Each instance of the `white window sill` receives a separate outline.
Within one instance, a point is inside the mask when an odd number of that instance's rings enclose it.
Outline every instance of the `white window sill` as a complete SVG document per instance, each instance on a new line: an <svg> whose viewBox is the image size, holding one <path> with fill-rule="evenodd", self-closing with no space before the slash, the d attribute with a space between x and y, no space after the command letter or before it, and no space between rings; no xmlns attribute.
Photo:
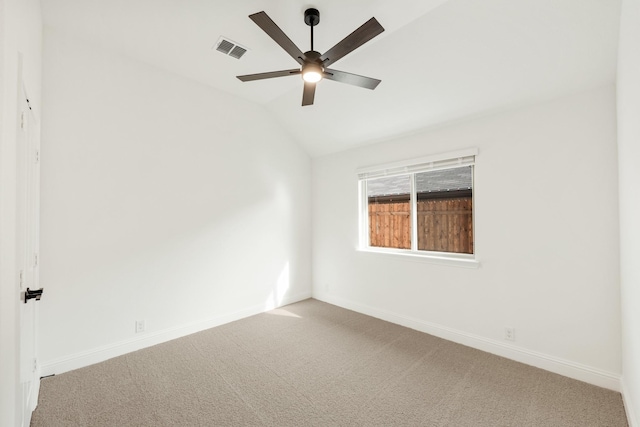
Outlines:
<svg viewBox="0 0 640 427"><path fill-rule="evenodd" d="M358 248L358 252L365 256L380 256L392 258L398 260L443 265L466 268L476 269L480 267L480 263L473 255L441 253L435 252L419 252L407 250L383 248L365 247L367 248Z"/></svg>

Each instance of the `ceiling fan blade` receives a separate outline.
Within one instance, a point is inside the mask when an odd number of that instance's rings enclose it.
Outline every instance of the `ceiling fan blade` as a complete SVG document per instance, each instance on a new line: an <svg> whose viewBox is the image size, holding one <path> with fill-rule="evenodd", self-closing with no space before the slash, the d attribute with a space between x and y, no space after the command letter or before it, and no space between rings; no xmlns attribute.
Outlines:
<svg viewBox="0 0 640 427"><path fill-rule="evenodd" d="M332 69L325 69L323 76L326 79L348 84L374 90L381 81L381 80L345 72Z"/></svg>
<svg viewBox="0 0 640 427"><path fill-rule="evenodd" d="M304 85L303 98L302 102L302 106L312 105L314 103L314 99L316 87L316 83L312 83L304 81Z"/></svg>
<svg viewBox="0 0 640 427"><path fill-rule="evenodd" d="M238 79L244 82L258 80L288 76L293 75L297 75L301 74L301 69L289 69L291 70L286 70L270 72L260 73L248 75L237 76Z"/></svg>
<svg viewBox="0 0 640 427"><path fill-rule="evenodd" d="M328 66L335 62L372 39L384 31L384 29L375 18L372 18L364 24L342 40L333 47L323 54L320 58L323 62L323 66Z"/></svg>
<svg viewBox="0 0 640 427"><path fill-rule="evenodd" d="M302 65L304 62L304 54L278 26L274 22L264 11L262 11L248 16L295 60Z"/></svg>

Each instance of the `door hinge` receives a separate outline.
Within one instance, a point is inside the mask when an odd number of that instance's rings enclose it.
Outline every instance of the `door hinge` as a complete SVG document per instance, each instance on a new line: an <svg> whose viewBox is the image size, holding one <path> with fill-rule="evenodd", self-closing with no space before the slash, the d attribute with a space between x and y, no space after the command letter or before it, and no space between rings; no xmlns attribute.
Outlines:
<svg viewBox="0 0 640 427"><path fill-rule="evenodd" d="M21 112L20 121L20 127L23 131L25 129L26 125L26 117L25 112Z"/></svg>
<svg viewBox="0 0 640 427"><path fill-rule="evenodd" d="M33 371L31 372L37 372L38 367L38 363L36 358L34 358L33 363Z"/></svg>
<svg viewBox="0 0 640 427"><path fill-rule="evenodd" d="M40 152L37 148L35 151L35 162L36 164L39 163L40 159Z"/></svg>
<svg viewBox="0 0 640 427"><path fill-rule="evenodd" d="M20 289L22 289L24 284L24 270L20 270L19 275L19 283Z"/></svg>
<svg viewBox="0 0 640 427"><path fill-rule="evenodd" d="M39 256L36 252L34 255L34 267L37 267L39 262Z"/></svg>

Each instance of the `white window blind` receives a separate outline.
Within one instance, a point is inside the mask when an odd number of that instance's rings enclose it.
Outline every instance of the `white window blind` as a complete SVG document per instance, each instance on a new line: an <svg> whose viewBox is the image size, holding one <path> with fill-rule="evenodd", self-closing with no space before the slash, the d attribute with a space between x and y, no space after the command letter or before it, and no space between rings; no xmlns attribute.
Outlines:
<svg viewBox="0 0 640 427"><path fill-rule="evenodd" d="M410 160L411 161L398 162L389 164L358 169L357 174L359 180L364 180L390 176L394 176L411 173L417 173L421 172L465 166L474 165L475 161L475 155L477 155L477 149L471 149L462 151L447 153L440 155Z"/></svg>

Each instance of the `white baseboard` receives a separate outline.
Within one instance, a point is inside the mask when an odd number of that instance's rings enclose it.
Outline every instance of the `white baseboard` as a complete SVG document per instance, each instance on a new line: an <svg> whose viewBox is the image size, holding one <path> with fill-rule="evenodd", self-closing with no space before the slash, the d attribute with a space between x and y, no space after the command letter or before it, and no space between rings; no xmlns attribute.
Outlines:
<svg viewBox="0 0 640 427"><path fill-rule="evenodd" d="M57 375L72 370L84 367L135 351L185 336L234 321L274 309L276 305L270 302L265 303L222 315L213 318L143 335L116 343L96 348L42 363L41 368L42 376ZM306 292L295 296L285 297L278 307L304 300L311 297L311 292Z"/></svg>
<svg viewBox="0 0 640 427"><path fill-rule="evenodd" d="M351 301L325 293L313 292L313 298L338 306L426 333L451 341L484 351L568 377L619 392L621 388L621 380L620 375L577 363L553 356L529 350L495 340L449 328L444 326L397 314Z"/></svg>
<svg viewBox="0 0 640 427"><path fill-rule="evenodd" d="M631 396L626 384L625 380L623 375L621 382L622 396L629 426L630 427L640 427L640 423L638 420L633 403L631 400Z"/></svg>

